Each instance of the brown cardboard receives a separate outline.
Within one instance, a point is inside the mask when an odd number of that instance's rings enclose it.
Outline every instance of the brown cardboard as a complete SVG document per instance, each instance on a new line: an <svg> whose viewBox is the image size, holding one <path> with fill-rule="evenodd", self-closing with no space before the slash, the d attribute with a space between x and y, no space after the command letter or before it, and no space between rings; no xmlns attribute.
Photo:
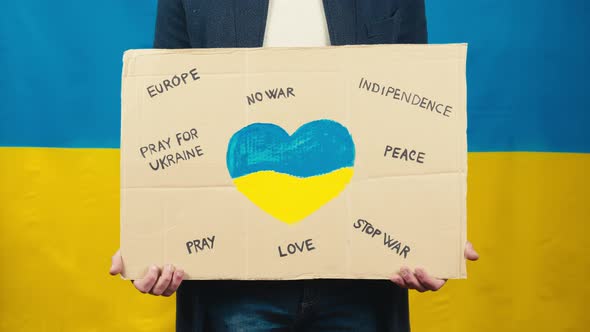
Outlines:
<svg viewBox="0 0 590 332"><path fill-rule="evenodd" d="M452 45L392 45L309 48L156 50L133 50L125 52L122 91L121 178L121 249L126 279L142 278L150 264L182 266L188 279L288 279L337 278L387 279L402 266L421 267L439 278L466 278L463 253L466 236L466 45ZM249 124L272 123L293 136L278 138L276 128ZM402 243L389 249L384 243L388 236ZM270 99L265 91L276 89L277 99ZM354 154L354 166L345 163ZM313 121L296 134L298 128ZM353 145L345 139L349 133Z"/></svg>

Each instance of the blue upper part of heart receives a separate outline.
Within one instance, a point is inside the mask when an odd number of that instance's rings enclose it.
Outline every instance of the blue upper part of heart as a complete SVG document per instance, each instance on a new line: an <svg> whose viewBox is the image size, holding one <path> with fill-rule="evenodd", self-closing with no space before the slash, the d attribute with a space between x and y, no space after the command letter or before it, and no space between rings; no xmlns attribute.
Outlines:
<svg viewBox="0 0 590 332"><path fill-rule="evenodd" d="M344 167L353 167L355 157L355 147L351 135L345 127L335 121L323 119L304 124L291 135L277 125L264 123L254 123L236 132L230 140L227 153L227 166L232 179L260 171L274 171L300 177L307 177L325 174Z"/></svg>

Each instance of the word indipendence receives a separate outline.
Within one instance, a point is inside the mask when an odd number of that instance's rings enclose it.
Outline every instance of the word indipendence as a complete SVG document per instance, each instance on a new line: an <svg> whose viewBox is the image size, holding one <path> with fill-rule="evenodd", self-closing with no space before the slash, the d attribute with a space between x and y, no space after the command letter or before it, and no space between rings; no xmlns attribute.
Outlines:
<svg viewBox="0 0 590 332"><path fill-rule="evenodd" d="M408 104L439 114L445 117L450 117L453 111L453 107L439 102L413 92L408 92L392 86L387 86L387 85L369 81L365 78L361 78L358 88L373 93L407 103Z"/></svg>

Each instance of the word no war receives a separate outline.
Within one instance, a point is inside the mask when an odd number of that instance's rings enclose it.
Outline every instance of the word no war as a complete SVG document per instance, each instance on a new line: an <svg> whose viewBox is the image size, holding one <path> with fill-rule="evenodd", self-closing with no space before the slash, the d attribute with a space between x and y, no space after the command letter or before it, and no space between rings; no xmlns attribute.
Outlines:
<svg viewBox="0 0 590 332"><path fill-rule="evenodd" d="M256 101L261 102L264 100L264 96L265 94L267 99L279 99L284 98L295 97L294 88L288 87L285 89L281 88L277 88L266 90L264 95L260 92L256 92L251 94L247 97L248 106L256 103Z"/></svg>
<svg viewBox="0 0 590 332"><path fill-rule="evenodd" d="M446 117L450 117L450 113L453 111L453 107L449 105L445 105L436 101L430 99L411 92L407 92L391 86L387 86L374 82L370 82L363 78L361 78L358 88L361 89L366 89L366 91L381 95L387 97L391 95L391 98L401 101L404 101L408 104L420 107L420 108L434 112Z"/></svg>

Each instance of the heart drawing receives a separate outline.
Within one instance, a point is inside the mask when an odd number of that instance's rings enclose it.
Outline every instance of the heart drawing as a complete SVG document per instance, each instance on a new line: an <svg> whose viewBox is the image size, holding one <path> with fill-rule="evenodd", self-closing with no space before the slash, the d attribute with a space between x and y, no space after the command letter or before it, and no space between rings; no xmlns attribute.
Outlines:
<svg viewBox="0 0 590 332"><path fill-rule="evenodd" d="M302 220L339 195L345 188L352 178L355 156L355 146L349 131L336 121L323 119L304 124L291 135L277 125L265 123L254 123L236 132L229 141L226 160L229 172L238 190L264 211L279 220L288 224L292 224Z"/></svg>

